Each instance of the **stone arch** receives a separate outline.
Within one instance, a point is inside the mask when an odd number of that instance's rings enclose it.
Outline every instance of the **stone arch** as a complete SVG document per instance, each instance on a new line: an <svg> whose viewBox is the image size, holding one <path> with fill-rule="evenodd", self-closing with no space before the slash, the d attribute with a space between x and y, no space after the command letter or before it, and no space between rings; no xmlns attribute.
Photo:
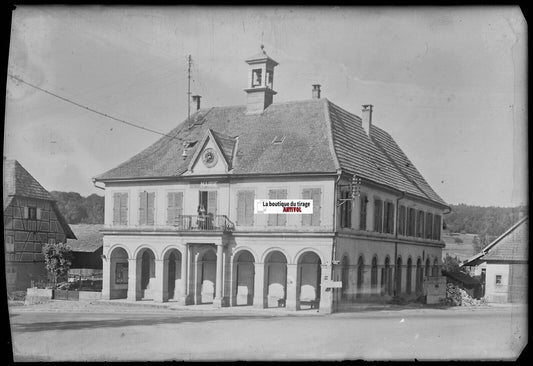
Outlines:
<svg viewBox="0 0 533 366"><path fill-rule="evenodd" d="M384 266L382 270L382 279L381 283L382 287L382 291L383 293L388 295L392 295L393 291L392 292L393 283L392 272L392 268L394 264L391 264L391 259L389 255L386 255L385 259L384 260Z"/></svg>
<svg viewBox="0 0 533 366"><path fill-rule="evenodd" d="M127 254L128 259L130 259L132 258L131 254L129 250L125 245L121 244L114 244L109 248L107 252L110 257L114 250L120 248L124 250Z"/></svg>
<svg viewBox="0 0 533 366"><path fill-rule="evenodd" d="M279 307L284 306L287 294L287 271L288 257L284 251L273 248L265 252L264 259L265 272L264 285L265 296L267 300L267 307Z"/></svg>
<svg viewBox="0 0 533 366"><path fill-rule="evenodd" d="M417 258L416 267L416 282L415 291L418 296L422 293L423 281L423 279L422 258L420 256Z"/></svg>
<svg viewBox="0 0 533 366"><path fill-rule="evenodd" d="M236 247L232 254L232 258L234 261L236 257L237 259L241 252L246 251L250 253L253 256L254 262L258 263L259 259L260 259L258 255L256 254L254 250L249 247L245 246L239 246L237 249Z"/></svg>
<svg viewBox="0 0 533 366"><path fill-rule="evenodd" d="M365 261L364 256L365 255L361 254L358 256L357 263L357 280L356 284L357 292L357 296L358 298L362 297L365 290L364 287L364 275Z"/></svg>
<svg viewBox="0 0 533 366"><path fill-rule="evenodd" d="M406 292L409 296L411 294L412 290L412 258L409 254L406 265Z"/></svg>
<svg viewBox="0 0 533 366"><path fill-rule="evenodd" d="M215 248L207 247L199 250L197 254L197 279L198 277L197 286L197 303L212 303L215 297L216 275L216 270L217 254Z"/></svg>
<svg viewBox="0 0 533 366"><path fill-rule="evenodd" d="M286 250L279 247L271 247L269 248L263 252L261 259L263 263L266 263L267 258L274 252L281 252L285 257L287 264L289 264L290 256Z"/></svg>
<svg viewBox="0 0 533 366"><path fill-rule="evenodd" d="M182 256L184 253L184 248L180 246L174 245L168 245L168 246L164 248L161 252L161 259L165 260L168 259L169 254L174 250L177 250Z"/></svg>
<svg viewBox="0 0 533 366"><path fill-rule="evenodd" d="M157 287L156 280L155 265L156 255L154 249L147 245L143 245L136 249L134 253L134 258L136 262L136 288L140 291L139 295L141 299L154 299L155 293Z"/></svg>
<svg viewBox="0 0 533 366"><path fill-rule="evenodd" d="M143 251L148 249L149 250L154 254L154 259L159 259L157 256L157 251L150 245L146 244L142 244L142 245L136 248L133 253L133 259L139 259L139 254L142 254Z"/></svg>
<svg viewBox="0 0 533 366"><path fill-rule="evenodd" d="M297 308L303 307L318 308L321 295L321 270L322 260L320 255L314 250L309 250L304 252L300 252L297 257Z"/></svg>
<svg viewBox="0 0 533 366"><path fill-rule="evenodd" d="M110 248L108 252L109 270L109 299L123 299L127 298L127 295L130 284L129 283L129 262L130 254L126 247L118 244Z"/></svg>
<svg viewBox="0 0 533 366"><path fill-rule="evenodd" d="M317 255L321 263L324 263L324 258L321 252L315 249L316 248L307 247L298 251L295 256L292 263L299 263L300 260L302 256L310 252L311 252Z"/></svg>
<svg viewBox="0 0 533 366"><path fill-rule="evenodd" d="M374 254L372 258L371 265L371 289L373 295L377 292L378 282L378 263L379 263L377 254Z"/></svg>
<svg viewBox="0 0 533 366"><path fill-rule="evenodd" d="M162 284L164 291L164 300L169 300L176 301L185 296L184 292L185 288L183 283L182 272L183 256L182 249L173 245L169 245L161 252L161 257L163 261L163 275Z"/></svg>
<svg viewBox="0 0 533 366"><path fill-rule="evenodd" d="M401 255L397 257L397 258L395 266L396 271L395 291L395 295L398 296L402 293L402 271L403 261Z"/></svg>
<svg viewBox="0 0 533 366"><path fill-rule="evenodd" d="M240 248L233 254L232 277L232 304L237 306L242 305L252 305L254 296L255 274L255 270L256 256L250 249Z"/></svg>

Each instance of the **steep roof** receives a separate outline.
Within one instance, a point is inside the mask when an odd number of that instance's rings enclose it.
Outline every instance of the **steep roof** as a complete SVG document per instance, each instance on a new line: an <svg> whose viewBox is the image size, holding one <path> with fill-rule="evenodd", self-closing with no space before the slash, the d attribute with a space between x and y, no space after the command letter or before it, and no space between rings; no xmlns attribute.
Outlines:
<svg viewBox="0 0 533 366"><path fill-rule="evenodd" d="M48 200L52 201L53 199L49 192L41 186L37 180L23 167L17 160L8 159L4 159L3 164L3 192L4 210L9 203L9 197L15 195L24 197Z"/></svg>
<svg viewBox="0 0 533 366"><path fill-rule="evenodd" d="M4 158L3 165L3 193L4 211L9 205L13 197L16 196L28 198L40 199L50 201L55 214L63 229L67 238L76 239L76 237L69 226L66 220L59 210L55 201L49 192L41 186L39 182L16 160Z"/></svg>
<svg viewBox="0 0 533 366"><path fill-rule="evenodd" d="M529 230L529 220L527 215L509 229L485 247L482 251L463 263L462 266L473 266L483 262L498 261L528 261Z"/></svg>
<svg viewBox="0 0 533 366"><path fill-rule="evenodd" d="M104 225L77 224L78 225L70 225L73 231L77 238L77 240L73 241L68 241L69 246L71 247L72 251L79 252L94 252L103 246L103 236L100 232Z"/></svg>
<svg viewBox="0 0 533 366"><path fill-rule="evenodd" d="M246 115L246 106L216 107L199 111L191 117L191 126L185 121L151 146L117 167L97 176L96 180L174 177L179 176L185 172L194 151L185 159L181 159L184 141L200 141L205 135L207 129L211 129L227 154L232 146L232 139L238 138L237 150L232 166L232 174L253 174L336 173L338 168L375 182L445 205L444 201L436 194L389 134L373 125L370 138L363 130L360 118L348 112L325 99L312 99L301 101L271 104L259 115ZM281 144L273 144L273 139L284 137Z"/></svg>

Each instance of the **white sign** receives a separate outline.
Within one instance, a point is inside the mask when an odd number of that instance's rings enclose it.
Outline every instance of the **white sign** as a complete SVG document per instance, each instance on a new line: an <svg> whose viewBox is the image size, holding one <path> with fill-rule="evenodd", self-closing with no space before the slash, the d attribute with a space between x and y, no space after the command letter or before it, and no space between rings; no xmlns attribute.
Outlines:
<svg viewBox="0 0 533 366"><path fill-rule="evenodd" d="M327 281L323 281L322 284L325 288L342 288L342 281L333 281L329 280Z"/></svg>
<svg viewBox="0 0 533 366"><path fill-rule="evenodd" d="M313 214L313 199L298 199L294 200L286 199L282 199L278 200L274 199L254 199L254 214Z"/></svg>

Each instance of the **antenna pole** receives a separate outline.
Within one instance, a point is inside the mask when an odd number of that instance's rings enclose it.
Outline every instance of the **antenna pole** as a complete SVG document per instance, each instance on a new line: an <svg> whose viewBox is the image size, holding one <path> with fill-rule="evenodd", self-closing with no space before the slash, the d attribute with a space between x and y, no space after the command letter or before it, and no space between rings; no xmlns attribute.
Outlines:
<svg viewBox="0 0 533 366"><path fill-rule="evenodd" d="M190 54L188 57L188 93L187 91L188 99L188 124L190 129L190 108L191 100L190 102L191 93L190 89L191 71L191 67L192 59Z"/></svg>

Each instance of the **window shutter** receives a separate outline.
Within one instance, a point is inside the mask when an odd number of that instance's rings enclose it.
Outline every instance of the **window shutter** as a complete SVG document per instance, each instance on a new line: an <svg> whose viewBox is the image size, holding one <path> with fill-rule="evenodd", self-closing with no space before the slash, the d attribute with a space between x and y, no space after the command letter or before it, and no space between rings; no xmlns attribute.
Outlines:
<svg viewBox="0 0 533 366"><path fill-rule="evenodd" d="M154 225L155 223L155 192L151 192L147 194L147 225Z"/></svg>
<svg viewBox="0 0 533 366"><path fill-rule="evenodd" d="M123 192L120 196L120 222L123 226L128 224L128 194Z"/></svg>
<svg viewBox="0 0 533 366"><path fill-rule="evenodd" d="M176 194L171 192L167 194L167 225L173 225L176 217L175 201L176 195L174 195Z"/></svg>
<svg viewBox="0 0 533 366"><path fill-rule="evenodd" d="M285 226L286 224L286 215L284 214L278 214L278 220L277 218L278 224L278 226ZM279 190L278 193L278 199L286 199L287 197L287 190Z"/></svg>
<svg viewBox="0 0 533 366"><path fill-rule="evenodd" d="M147 209L146 211L147 205L147 192L140 192L139 195L139 201L140 199L139 208L139 224L142 225L146 225L147 223Z"/></svg>
<svg viewBox="0 0 533 366"><path fill-rule="evenodd" d="M114 193L113 200L114 198L113 215L113 224L116 225L121 224L120 219L121 201L121 197L120 193Z"/></svg>
<svg viewBox="0 0 533 366"><path fill-rule="evenodd" d="M175 195L175 204L176 210L175 208L176 216L177 217L183 215L183 192L177 192Z"/></svg>
<svg viewBox="0 0 533 366"><path fill-rule="evenodd" d="M269 214L268 217L268 226L276 226L277 224L277 215L275 214ZM277 192L274 190L269 190L269 199L276 199L277 197Z"/></svg>
<svg viewBox="0 0 533 366"><path fill-rule="evenodd" d="M37 208L36 211L36 218L37 220L41 220L41 213L42 209L41 208Z"/></svg>
<svg viewBox="0 0 533 366"><path fill-rule="evenodd" d="M311 197L313 201L313 214L310 216L312 217L312 221L311 225L316 226L320 226L321 222L320 223L321 207L321 190L320 188L316 188L311 190Z"/></svg>
<svg viewBox="0 0 533 366"><path fill-rule="evenodd" d="M245 191L238 191L237 194L237 225L241 226L246 224L245 220L246 214L245 210L246 206L246 202L245 201L246 197L245 195Z"/></svg>
<svg viewBox="0 0 533 366"><path fill-rule="evenodd" d="M253 226L254 222L254 204L255 192L253 191L246 191L245 194L245 199L246 203L245 208L245 213L246 225L251 226Z"/></svg>
<svg viewBox="0 0 533 366"><path fill-rule="evenodd" d="M29 217L29 209L28 207L24 207L23 210L24 210L23 214L23 218L26 219L30 218Z"/></svg>
<svg viewBox="0 0 533 366"><path fill-rule="evenodd" d="M213 214L214 218L217 214L217 192L215 191L208 191L208 197L207 212Z"/></svg>
<svg viewBox="0 0 533 366"><path fill-rule="evenodd" d="M303 214L302 217L302 226L311 226L312 224L312 214ZM312 196L311 189L303 189L302 192L302 199L312 199Z"/></svg>

